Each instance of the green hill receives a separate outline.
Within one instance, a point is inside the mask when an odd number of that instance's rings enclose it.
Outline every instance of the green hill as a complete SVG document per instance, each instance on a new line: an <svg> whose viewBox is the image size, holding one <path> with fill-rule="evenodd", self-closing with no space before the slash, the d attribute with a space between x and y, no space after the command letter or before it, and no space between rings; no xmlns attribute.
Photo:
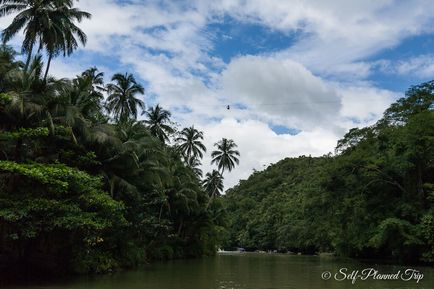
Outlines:
<svg viewBox="0 0 434 289"><path fill-rule="evenodd" d="M383 118L371 127L350 130L338 143L335 154L316 158L308 157L288 158L270 166L266 170L254 173L246 180L241 181L237 186L229 190L224 198L230 221L229 232L226 247L244 247L249 250L274 250L310 253L319 252L334 252L339 255L357 257L388 258L408 262L434 262L434 125L433 96L434 81L411 88L403 98L394 103L384 114Z"/></svg>

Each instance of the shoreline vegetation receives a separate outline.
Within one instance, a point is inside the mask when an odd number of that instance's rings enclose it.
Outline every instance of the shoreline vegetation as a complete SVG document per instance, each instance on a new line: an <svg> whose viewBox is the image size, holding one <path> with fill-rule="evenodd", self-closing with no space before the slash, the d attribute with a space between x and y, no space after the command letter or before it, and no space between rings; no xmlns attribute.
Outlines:
<svg viewBox="0 0 434 289"><path fill-rule="evenodd" d="M0 48L0 269L3 274L22 272L37 274L105 273L126 268L132 268L149 261L214 255L219 247L226 249L241 247L249 251L290 251L305 254L320 252L333 252L338 256L391 259L397 262L421 262L432 264L434 260L434 81L415 86L385 112L384 117L371 127L351 129L338 143L335 154L318 157L287 158L260 172L256 171L222 196L224 174L230 172L239 162L240 153L232 140L224 138L215 144L211 160L218 168L202 177L201 161L206 149L203 143L204 134L193 126L180 129L171 121L171 113L158 105L148 108L142 99L146 89L130 73L116 73L108 84L104 82L104 74L94 67L71 79L57 79L48 74L52 57L71 55L82 44L86 44L86 35L75 24L92 15L72 8L74 1L56 1L0 1L0 16L17 14L9 27L2 31L3 44ZM22 51L26 62L17 60L18 53L5 44L25 27ZM48 55L45 64L41 53Z"/></svg>
<svg viewBox="0 0 434 289"><path fill-rule="evenodd" d="M338 142L335 153L319 157L301 156L297 158L287 158L271 165L263 171L256 171L247 179L227 191L223 198L229 217L229 235L222 248L229 249L241 247L248 251L290 251L311 254L318 252L333 252L338 256L391 260L397 263L418 263L433 264L434 260L434 80L410 88L404 97L392 104L377 123L369 127L352 129Z"/></svg>
<svg viewBox="0 0 434 289"><path fill-rule="evenodd" d="M76 24L92 15L73 7L73 0L40 1L6 1L0 1L0 16L14 15L12 23L1 32L3 44L0 48L0 270L2 275L23 274L104 273L137 266L148 261L214 255L225 225L225 212L220 197L223 187L223 175L231 171L239 162L237 146L232 140L224 138L215 144L210 156L217 169L202 176L201 161L206 148L203 144L204 134L193 126L180 129L171 120L171 113L160 106L146 107L144 100L145 89L131 73L115 73L108 84L104 82L104 73L93 67L71 79L57 79L49 74L51 59L60 55L68 56L87 41L86 35ZM23 30L25 35L21 51L26 62L17 60L18 53L5 44ZM45 64L41 53L48 55Z"/></svg>

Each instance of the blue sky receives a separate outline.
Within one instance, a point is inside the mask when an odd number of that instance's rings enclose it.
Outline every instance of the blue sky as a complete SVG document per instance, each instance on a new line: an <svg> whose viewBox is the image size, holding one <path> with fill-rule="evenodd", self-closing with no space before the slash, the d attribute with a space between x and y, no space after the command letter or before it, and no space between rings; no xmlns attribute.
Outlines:
<svg viewBox="0 0 434 289"><path fill-rule="evenodd" d="M225 177L225 183L228 188L247 176L255 169L261 170L264 166L286 157L304 155L321 155L333 151L337 141L349 128L370 125L380 118L383 111L411 85L431 80L434 74L434 16L434 0L363 0L358 1L336 0L303 0L299 1L273 0L170 1L146 0L117 1L113 0L82 0L76 5L93 14L93 19L80 24L90 41L70 58L57 58L53 63L52 74L61 77L71 77L91 66L96 66L106 73L106 81L115 72L133 72L147 89L144 99L149 107L158 103L173 112L173 117L180 127L194 125L205 132L205 142L210 152L214 143L223 137L235 139L241 153L241 165ZM203 160L203 170L212 170L208 153ZM5 27L11 18L0 18L0 27ZM16 37L11 44L19 48L20 37Z"/></svg>

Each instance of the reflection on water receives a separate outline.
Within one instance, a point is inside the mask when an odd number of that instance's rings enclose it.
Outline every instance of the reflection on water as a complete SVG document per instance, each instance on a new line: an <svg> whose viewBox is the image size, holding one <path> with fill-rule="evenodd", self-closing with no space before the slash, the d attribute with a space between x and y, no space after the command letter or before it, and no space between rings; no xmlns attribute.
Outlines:
<svg viewBox="0 0 434 289"><path fill-rule="evenodd" d="M380 265L372 263L363 263L351 260L345 260L329 257L307 256L297 256L278 254L237 253L232 254L224 253L213 257L194 260L179 260L167 262L155 263L133 271L117 273L112 275L89 277L82 277L67 281L44 284L32 284L27 286L11 287L1 287L16 289L20 288L81 289L217 289L233 289L237 288L254 289L343 289L353 288L358 289L434 289L434 268L430 267L398 266ZM342 268L347 268L347 273L357 270L361 271L365 268L374 268L382 274L387 274L403 272L408 268L415 268L425 275L419 283L414 280L405 282L401 280L358 280L352 285L351 280L335 281L333 275L330 280L322 280L322 272L329 271L334 275Z"/></svg>

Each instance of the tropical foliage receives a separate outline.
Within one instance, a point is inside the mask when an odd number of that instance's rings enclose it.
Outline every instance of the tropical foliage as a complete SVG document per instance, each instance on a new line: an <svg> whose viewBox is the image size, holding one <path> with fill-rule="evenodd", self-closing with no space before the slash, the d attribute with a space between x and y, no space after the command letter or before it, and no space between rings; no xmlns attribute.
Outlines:
<svg viewBox="0 0 434 289"><path fill-rule="evenodd" d="M8 268L30 268L50 271L62 268L66 271L85 272L103 272L121 267L132 266L150 259L189 257L215 253L217 242L217 230L224 222L224 214L216 220L214 211L222 208L220 202L209 207L209 197L199 177L197 164L186 164L178 149L163 144L146 124L136 120L132 112L132 103L139 107L137 102L128 103L116 102L117 109L110 116L105 113L106 104L98 87L103 84L88 71L71 80L43 79L41 58L37 57L31 63L28 72L22 70L21 65L7 65L14 68L1 90L0 109L0 217L1 245L0 256L8 260ZM113 91L113 85L108 84L107 91Z"/></svg>
<svg viewBox="0 0 434 289"><path fill-rule="evenodd" d="M115 74L108 85L104 83L104 74L94 66L72 79L57 79L48 75L51 59L61 53L66 56L74 52L79 43L86 44L86 35L75 24L91 15L73 7L74 1L65 0L29 1L5 1L0 1L0 16L17 13L11 25L2 32L2 38L5 43L24 28L24 40L21 51L25 53L26 63L17 60L18 53L6 45L0 46L0 269L10 271L99 273L136 265L150 260L201 256L215 253L225 221L225 212L220 199L211 199L201 180L200 158L186 158L176 143L175 129L170 112L157 105L145 112L144 88L131 73ZM194 132L201 137L193 142L202 152L206 150L201 141L204 137L200 131ZM47 52L47 64L44 72L43 52ZM146 114L146 120L137 120L141 114Z"/></svg>

